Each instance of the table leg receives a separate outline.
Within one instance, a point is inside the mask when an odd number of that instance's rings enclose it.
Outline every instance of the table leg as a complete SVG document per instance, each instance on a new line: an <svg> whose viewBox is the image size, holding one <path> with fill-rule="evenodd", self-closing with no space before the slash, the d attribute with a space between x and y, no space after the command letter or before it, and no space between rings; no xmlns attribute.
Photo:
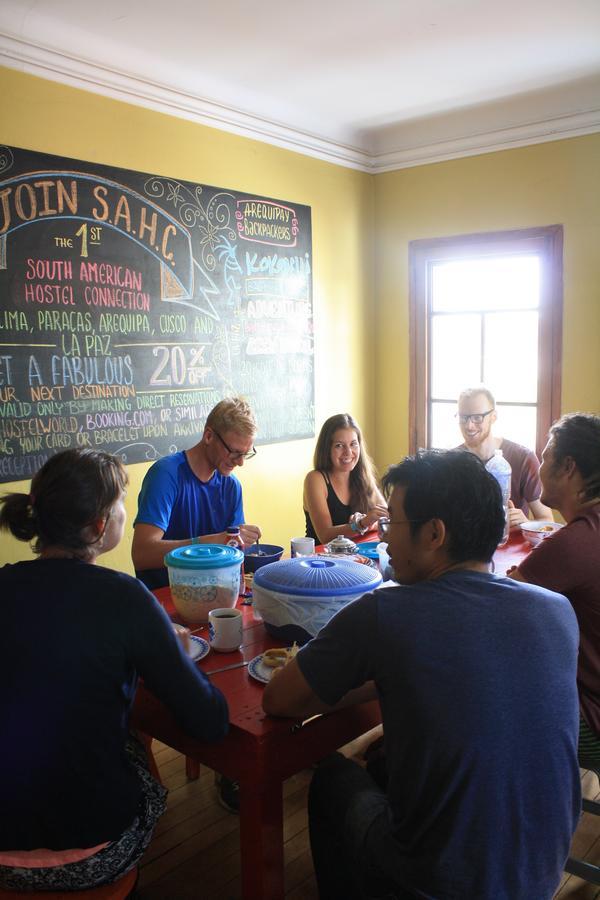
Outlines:
<svg viewBox="0 0 600 900"><path fill-rule="evenodd" d="M186 776L188 780L198 780L200 773L200 764L198 760L188 756L186 756L185 760L185 764Z"/></svg>
<svg viewBox="0 0 600 900"><path fill-rule="evenodd" d="M260 785L255 779L247 778L240 780L240 834L242 881L242 900L284 900L283 811L282 781L265 779Z"/></svg>

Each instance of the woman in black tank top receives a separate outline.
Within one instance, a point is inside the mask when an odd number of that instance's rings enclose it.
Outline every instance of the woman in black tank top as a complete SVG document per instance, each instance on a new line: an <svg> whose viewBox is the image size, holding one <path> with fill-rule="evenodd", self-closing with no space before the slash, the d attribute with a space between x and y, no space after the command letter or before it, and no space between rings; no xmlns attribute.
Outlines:
<svg viewBox="0 0 600 900"><path fill-rule="evenodd" d="M314 538L317 543L326 543L338 535L353 537L372 528L380 517L387 515L387 507L378 486L374 468L363 441L359 426L349 414L339 414L329 418L322 427L316 445L314 457L314 468L305 478L303 500L306 523L306 535ZM351 519L354 513L363 513L359 528Z"/></svg>

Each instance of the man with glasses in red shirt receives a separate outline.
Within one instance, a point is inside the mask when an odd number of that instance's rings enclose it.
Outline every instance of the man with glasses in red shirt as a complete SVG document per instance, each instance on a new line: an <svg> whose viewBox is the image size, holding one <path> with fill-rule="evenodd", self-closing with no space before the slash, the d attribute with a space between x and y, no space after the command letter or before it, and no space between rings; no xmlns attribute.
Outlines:
<svg viewBox="0 0 600 900"><path fill-rule="evenodd" d="M168 585L167 569L164 564L164 556L175 548L192 543L212 543L225 544L232 539L226 532L227 527L240 526L240 545L252 545L262 535L259 526L245 524L241 484L233 474L234 469L257 454L254 444L257 428L255 418L249 405L242 398L228 398L219 402L208 415L201 440L189 450L181 451L160 459L150 468L144 479L138 501L138 513L134 523L132 557L137 577L151 589Z"/></svg>
<svg viewBox="0 0 600 900"><path fill-rule="evenodd" d="M474 453L486 465L494 455L495 450L500 449L512 470L510 507L509 512L509 524L512 529L527 520L529 511L533 519L552 519L552 511L540 501L541 483L539 477L540 464L534 452L524 446L492 433L497 417L495 398L487 387L481 385L477 387L465 389L459 396L457 418L464 441L462 448Z"/></svg>

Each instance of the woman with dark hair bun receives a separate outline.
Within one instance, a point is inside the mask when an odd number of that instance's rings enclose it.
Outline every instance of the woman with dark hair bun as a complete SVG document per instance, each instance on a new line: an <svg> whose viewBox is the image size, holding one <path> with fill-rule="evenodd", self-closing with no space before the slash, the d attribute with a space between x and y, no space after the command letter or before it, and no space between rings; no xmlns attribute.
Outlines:
<svg viewBox="0 0 600 900"><path fill-rule="evenodd" d="M142 746L128 731L128 721L139 675L191 735L203 740L219 740L228 730L228 710L224 697L190 661L167 616L151 593L138 580L95 564L99 555L116 547L124 534L126 471L116 457L95 450L69 450L50 458L32 480L30 494L9 494L0 499L0 529L10 530L18 540L33 541L37 559L0 567L0 632L4 638L0 661L3 761L0 771L0 887L17 891L69 891L89 889L116 880L135 866L149 842L155 823L164 810L165 790L150 776Z"/></svg>
<svg viewBox="0 0 600 900"><path fill-rule="evenodd" d="M315 539L317 543L325 543L340 535L354 538L372 528L379 518L387 515L387 506L378 486L373 464L367 452L359 426L350 414L337 414L326 420L321 429L314 452L314 469L305 476L303 502L306 521L306 535Z"/></svg>

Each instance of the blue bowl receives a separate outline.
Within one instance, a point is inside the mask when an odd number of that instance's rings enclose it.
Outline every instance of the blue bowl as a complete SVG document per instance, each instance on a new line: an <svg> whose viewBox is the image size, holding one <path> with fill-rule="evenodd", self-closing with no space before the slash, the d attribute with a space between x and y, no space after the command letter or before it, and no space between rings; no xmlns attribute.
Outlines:
<svg viewBox="0 0 600 900"><path fill-rule="evenodd" d="M376 561L378 562L379 558L377 547L380 542L378 541L370 541L368 542L358 543L356 552L360 555Z"/></svg>
<svg viewBox="0 0 600 900"><path fill-rule="evenodd" d="M282 556L284 548L280 546L260 543L259 545L250 545L244 549L244 573L253 573L262 566L278 561Z"/></svg>

